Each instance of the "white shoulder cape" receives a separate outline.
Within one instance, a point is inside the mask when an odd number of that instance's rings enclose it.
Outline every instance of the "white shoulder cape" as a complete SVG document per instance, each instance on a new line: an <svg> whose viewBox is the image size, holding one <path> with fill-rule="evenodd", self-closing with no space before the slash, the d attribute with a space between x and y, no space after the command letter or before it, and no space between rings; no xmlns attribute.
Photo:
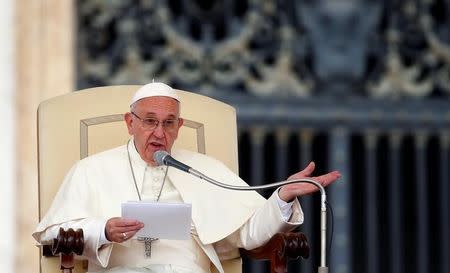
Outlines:
<svg viewBox="0 0 450 273"><path fill-rule="evenodd" d="M77 162L67 174L49 210L36 229L34 236L43 231L50 226L77 219L89 218L107 219L121 216L121 203L137 199L136 190L134 186L127 156L126 145L85 158ZM250 191L236 191L224 189L208 183L182 171L170 167L168 174L171 181L177 189L185 203L192 203L192 219L202 244L208 244L216 242L226 237L242 226L251 216L266 200L256 192ZM216 180L227 184L243 186L248 185L222 163L205 155L184 150L174 150L171 156ZM141 181L143 170L135 170L137 181Z"/></svg>

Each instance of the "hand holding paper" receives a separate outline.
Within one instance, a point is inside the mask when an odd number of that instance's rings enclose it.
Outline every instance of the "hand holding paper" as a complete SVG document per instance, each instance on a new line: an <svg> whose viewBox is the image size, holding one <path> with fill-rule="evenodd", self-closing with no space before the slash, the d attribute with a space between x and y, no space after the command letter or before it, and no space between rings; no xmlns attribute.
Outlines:
<svg viewBox="0 0 450 273"><path fill-rule="evenodd" d="M144 227L137 232L134 236L141 237L180 240L186 240L190 238L191 214L192 208L191 204L177 203L142 202L129 202L125 203L122 203L122 218L137 220L144 223Z"/></svg>
<svg viewBox="0 0 450 273"><path fill-rule="evenodd" d="M141 229L145 225L143 223L136 220L126 219L119 217L114 217L109 219L106 223L105 228L105 236L108 241L113 242L121 243L125 241L134 236L135 233Z"/></svg>

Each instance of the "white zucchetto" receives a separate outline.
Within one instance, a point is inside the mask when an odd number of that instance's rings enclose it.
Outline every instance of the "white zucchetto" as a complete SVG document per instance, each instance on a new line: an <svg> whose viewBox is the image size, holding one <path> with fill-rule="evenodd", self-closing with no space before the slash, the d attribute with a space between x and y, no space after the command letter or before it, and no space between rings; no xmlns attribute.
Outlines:
<svg viewBox="0 0 450 273"><path fill-rule="evenodd" d="M177 93L173 88L168 85L161 82L153 82L145 85L138 89L134 95L131 101L130 106L134 103L141 99L149 97L161 96L174 98L175 100L179 101L179 99Z"/></svg>

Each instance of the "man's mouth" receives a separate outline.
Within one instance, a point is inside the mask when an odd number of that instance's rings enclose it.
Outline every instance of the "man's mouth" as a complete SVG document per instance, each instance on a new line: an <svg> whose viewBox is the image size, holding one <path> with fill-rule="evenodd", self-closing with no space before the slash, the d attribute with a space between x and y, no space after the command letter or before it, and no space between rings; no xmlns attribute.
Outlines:
<svg viewBox="0 0 450 273"><path fill-rule="evenodd" d="M164 149L165 147L165 145L161 143L155 142L151 142L150 145L153 149L158 150Z"/></svg>

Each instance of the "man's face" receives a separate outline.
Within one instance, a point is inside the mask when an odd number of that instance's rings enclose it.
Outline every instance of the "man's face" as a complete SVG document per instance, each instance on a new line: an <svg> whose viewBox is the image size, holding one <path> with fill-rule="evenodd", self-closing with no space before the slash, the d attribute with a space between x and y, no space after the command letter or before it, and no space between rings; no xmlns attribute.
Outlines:
<svg viewBox="0 0 450 273"><path fill-rule="evenodd" d="M149 97L137 101L132 110L135 115L128 113L125 114L125 119L128 129L129 134L134 136L134 140L136 148L142 159L152 166L156 166L153 157L154 152L161 150L166 151L170 153L172 147L178 135L179 128L183 125L183 120L179 116L179 102L172 98L168 97L159 96L157 97ZM151 130L142 120L153 119L159 121L157 127ZM170 120L175 122L174 126L164 126L163 123L169 124Z"/></svg>

